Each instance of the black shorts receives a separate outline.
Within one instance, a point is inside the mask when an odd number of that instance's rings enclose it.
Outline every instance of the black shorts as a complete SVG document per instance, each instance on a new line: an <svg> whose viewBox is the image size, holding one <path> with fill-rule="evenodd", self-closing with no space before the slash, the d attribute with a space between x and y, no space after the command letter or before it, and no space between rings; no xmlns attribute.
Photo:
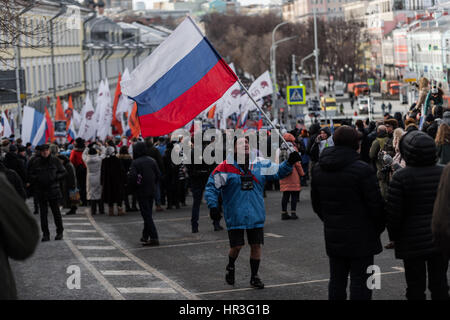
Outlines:
<svg viewBox="0 0 450 320"><path fill-rule="evenodd" d="M248 232L247 233L247 237L248 243L249 245L256 244L264 244L264 233L263 228L255 228L253 229L234 229L228 230L228 234L230 243L230 247L242 246L245 244L244 237L244 231Z"/></svg>

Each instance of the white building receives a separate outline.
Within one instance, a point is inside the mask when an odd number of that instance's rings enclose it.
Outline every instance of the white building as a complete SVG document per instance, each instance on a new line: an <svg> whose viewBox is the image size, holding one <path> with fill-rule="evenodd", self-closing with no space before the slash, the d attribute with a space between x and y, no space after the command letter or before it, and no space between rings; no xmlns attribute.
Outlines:
<svg viewBox="0 0 450 320"><path fill-rule="evenodd" d="M448 78L450 66L450 16L443 16L435 20L424 21L415 29L407 33L408 57L408 65L409 69L416 72L419 77L424 76L442 83L445 90L448 90Z"/></svg>

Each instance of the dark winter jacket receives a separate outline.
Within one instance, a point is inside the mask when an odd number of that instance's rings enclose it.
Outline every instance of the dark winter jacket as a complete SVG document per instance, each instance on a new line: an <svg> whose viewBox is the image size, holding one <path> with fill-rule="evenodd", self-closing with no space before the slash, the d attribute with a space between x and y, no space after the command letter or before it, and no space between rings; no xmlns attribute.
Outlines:
<svg viewBox="0 0 450 320"><path fill-rule="evenodd" d="M66 171L58 158L50 155L46 158L39 155L30 161L29 172L28 171L29 180L38 198L42 200L48 200L61 199L62 195L60 185L60 181L66 177Z"/></svg>
<svg viewBox="0 0 450 320"><path fill-rule="evenodd" d="M114 155L102 159L101 172L102 198L105 203L121 203L125 193L126 176L126 172L122 166L121 161Z"/></svg>
<svg viewBox="0 0 450 320"><path fill-rule="evenodd" d="M450 256L450 164L447 164L443 171L440 182L433 210L432 225L432 230L435 243L440 250L449 256Z"/></svg>
<svg viewBox="0 0 450 320"><path fill-rule="evenodd" d="M209 176L214 168L210 165L206 164L204 160L202 155L197 159L195 159L195 153L193 148L191 154L191 164L186 165L188 173L191 187L196 188L200 188L204 189L208 180Z"/></svg>
<svg viewBox="0 0 450 320"><path fill-rule="evenodd" d="M25 184L27 180L27 175L25 163L22 159L19 158L19 155L13 152L9 152L5 154L4 165L8 168L15 171L20 177L21 178L23 183Z"/></svg>
<svg viewBox="0 0 450 320"><path fill-rule="evenodd" d="M359 154L351 148L340 146L334 146L325 149L322 153L319 161L312 170L311 195L313 209L324 223L326 250L329 257L365 257L382 252L380 236L385 227L385 215L382 200L375 173L369 165L359 159Z"/></svg>
<svg viewBox="0 0 450 320"><path fill-rule="evenodd" d="M397 258L404 259L423 257L436 252L436 248L433 242L431 227L431 222L434 203L443 167L436 165L436 148L433 139L423 132L416 130L405 134L400 142L400 152L406 163L406 167L395 172L390 183L387 196L387 206L388 212L387 225L392 241L395 241L395 253Z"/></svg>
<svg viewBox="0 0 450 320"><path fill-rule="evenodd" d="M131 166L132 160L131 156L128 154L119 154L118 157L120 161L124 172L124 173L125 178L128 173ZM131 192L131 191L127 184L127 180L125 180L126 185L125 186L125 190L126 194L130 194Z"/></svg>
<svg viewBox="0 0 450 320"><path fill-rule="evenodd" d="M63 161L63 165L67 173L64 179L61 180L60 184L63 197L63 201L64 207L69 208L71 207L70 196L70 191L76 189L77 187L77 182L75 170L74 166L66 156L59 156Z"/></svg>
<svg viewBox="0 0 450 320"><path fill-rule="evenodd" d="M133 155L134 159L131 165L130 169L128 173L128 185L134 189L139 197L154 197L156 188L156 184L160 177L160 172L157 164L155 160L147 155L147 149L145 143L141 142L137 142L133 147Z"/></svg>
<svg viewBox="0 0 450 320"><path fill-rule="evenodd" d="M445 144L437 146L437 151L438 163L444 165L445 165L450 162L450 141L447 141Z"/></svg>
<svg viewBox="0 0 450 320"><path fill-rule="evenodd" d="M0 268L0 300L12 299L16 299L17 295L15 283L8 259L23 260L32 255L38 243L39 237L39 233L38 226L35 219L31 216L28 208L24 201L16 192L14 188L7 180L3 174L0 174Z"/></svg>
<svg viewBox="0 0 450 320"><path fill-rule="evenodd" d="M3 163L4 162L0 161L0 173L3 173L6 177L8 181L14 188L19 195L25 200L26 198L26 191L23 183L19 175L13 170L6 168Z"/></svg>
<svg viewBox="0 0 450 320"><path fill-rule="evenodd" d="M164 165L162 157L159 151L153 144L153 143L148 142L147 145L147 155L155 160L158 166L159 171L163 174L164 174ZM134 151L133 154L134 156Z"/></svg>

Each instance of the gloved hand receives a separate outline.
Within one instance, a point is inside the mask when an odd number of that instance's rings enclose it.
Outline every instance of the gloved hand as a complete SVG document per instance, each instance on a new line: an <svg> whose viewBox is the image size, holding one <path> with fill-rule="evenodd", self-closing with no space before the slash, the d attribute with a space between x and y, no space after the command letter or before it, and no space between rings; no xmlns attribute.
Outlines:
<svg viewBox="0 0 450 320"><path fill-rule="evenodd" d="M301 157L300 154L296 151L292 152L291 152L288 158L288 160L287 160L290 165L294 165L296 162L301 161Z"/></svg>
<svg viewBox="0 0 450 320"><path fill-rule="evenodd" d="M213 220L220 220L221 216L220 211L218 208L210 208L210 218Z"/></svg>

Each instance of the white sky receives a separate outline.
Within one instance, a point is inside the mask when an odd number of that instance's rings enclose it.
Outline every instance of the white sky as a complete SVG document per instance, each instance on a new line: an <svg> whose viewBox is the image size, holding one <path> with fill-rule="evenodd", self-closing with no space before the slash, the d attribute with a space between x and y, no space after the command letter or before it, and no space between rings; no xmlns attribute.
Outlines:
<svg viewBox="0 0 450 320"><path fill-rule="evenodd" d="M238 1L242 4L241 5L260 4L269 4L271 1L271 0L240 0ZM154 0L133 0L133 4L134 3L141 1L146 3L146 8L148 9L152 9ZM159 1L168 2L168 0L156 0L154 1ZM277 1L275 0L275 2L279 2ZM282 0L278 1L281 2L281 1ZM273 0L272 1L273 2L274 2Z"/></svg>

